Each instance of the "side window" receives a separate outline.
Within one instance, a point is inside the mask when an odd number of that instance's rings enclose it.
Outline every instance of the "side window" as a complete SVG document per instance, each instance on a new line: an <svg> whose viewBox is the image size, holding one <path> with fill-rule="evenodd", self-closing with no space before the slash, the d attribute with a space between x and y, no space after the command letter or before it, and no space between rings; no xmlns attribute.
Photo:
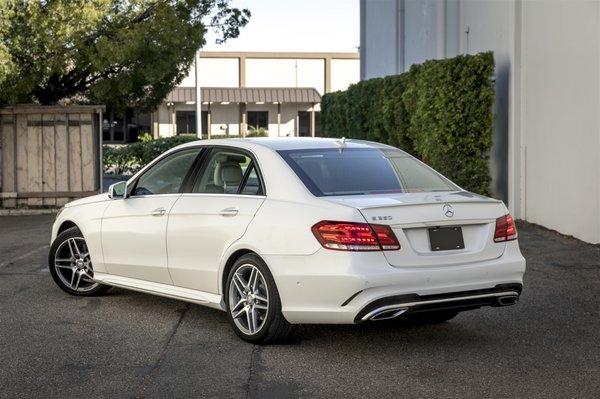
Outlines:
<svg viewBox="0 0 600 399"><path fill-rule="evenodd" d="M260 180L257 174L254 164L251 164L248 171L246 179L242 188L239 194L250 195L263 195L262 184L261 186Z"/></svg>
<svg viewBox="0 0 600 399"><path fill-rule="evenodd" d="M196 148L177 152L162 159L143 174L138 180L133 195L171 194L180 192L181 187L187 174L199 153L200 149Z"/></svg>
<svg viewBox="0 0 600 399"><path fill-rule="evenodd" d="M246 154L234 150L218 149L214 149L209 156L201 174L198 178L192 192L199 193L236 194L240 192L244 194L259 194L262 190L256 171L252 163L252 159ZM239 188L244 183L243 189ZM251 182L250 185L243 182Z"/></svg>

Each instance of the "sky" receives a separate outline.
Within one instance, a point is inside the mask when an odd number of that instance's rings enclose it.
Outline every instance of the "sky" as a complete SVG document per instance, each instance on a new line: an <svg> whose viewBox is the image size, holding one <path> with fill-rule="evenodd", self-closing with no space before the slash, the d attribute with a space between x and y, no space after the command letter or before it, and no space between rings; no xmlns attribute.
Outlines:
<svg viewBox="0 0 600 399"><path fill-rule="evenodd" d="M232 6L240 8L248 8L252 14L250 21L242 30L238 38L229 40L220 46L215 43L216 36L210 31L207 37L207 42L203 50L208 51L260 51L357 52L360 40L359 29L359 0L232 0Z"/></svg>

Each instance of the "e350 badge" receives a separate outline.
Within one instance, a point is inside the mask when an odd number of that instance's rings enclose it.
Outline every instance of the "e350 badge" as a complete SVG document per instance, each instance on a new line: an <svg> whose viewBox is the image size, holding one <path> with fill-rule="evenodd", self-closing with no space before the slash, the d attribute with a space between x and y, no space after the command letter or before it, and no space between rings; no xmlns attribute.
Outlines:
<svg viewBox="0 0 600 399"><path fill-rule="evenodd" d="M392 220L392 216L372 216L372 221L390 221Z"/></svg>

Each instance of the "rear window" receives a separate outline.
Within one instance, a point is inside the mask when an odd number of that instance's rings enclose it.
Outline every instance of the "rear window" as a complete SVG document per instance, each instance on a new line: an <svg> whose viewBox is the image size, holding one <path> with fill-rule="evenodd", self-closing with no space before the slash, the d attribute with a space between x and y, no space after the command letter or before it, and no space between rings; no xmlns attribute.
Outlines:
<svg viewBox="0 0 600 399"><path fill-rule="evenodd" d="M399 150L368 149L320 149L286 150L278 151L281 155L299 177L308 189L316 196L357 195L387 193L418 192L453 191L458 190L456 186L414 158Z"/></svg>

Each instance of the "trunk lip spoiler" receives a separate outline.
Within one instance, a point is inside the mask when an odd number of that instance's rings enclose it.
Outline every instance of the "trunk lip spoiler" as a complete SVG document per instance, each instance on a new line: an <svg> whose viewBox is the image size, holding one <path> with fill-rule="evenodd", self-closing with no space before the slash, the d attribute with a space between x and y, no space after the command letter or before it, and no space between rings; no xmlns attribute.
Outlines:
<svg viewBox="0 0 600 399"><path fill-rule="evenodd" d="M366 206L352 206L360 210L365 210L383 208L387 208L399 206L412 206L433 205L438 204L442 205L447 203L452 204L480 204L484 203L491 204L500 204L504 203L500 200L494 199L490 199L486 200L457 200L439 201L427 202L405 203L399 202L396 204L386 204Z"/></svg>
<svg viewBox="0 0 600 399"><path fill-rule="evenodd" d="M459 226L470 225L482 225L489 224L495 222L496 218L485 218L483 219L456 219L428 221L424 222L402 223L392 224L388 225L393 229L398 228L424 228L442 226L454 226L461 225Z"/></svg>

